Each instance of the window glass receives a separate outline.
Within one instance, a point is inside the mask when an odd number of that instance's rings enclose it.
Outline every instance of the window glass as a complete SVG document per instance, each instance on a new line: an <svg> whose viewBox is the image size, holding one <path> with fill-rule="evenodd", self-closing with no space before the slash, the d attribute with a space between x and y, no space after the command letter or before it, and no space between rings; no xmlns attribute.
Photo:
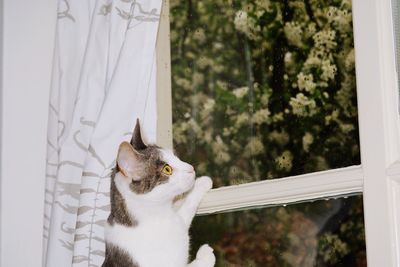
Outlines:
<svg viewBox="0 0 400 267"><path fill-rule="evenodd" d="M194 164L198 174L212 176L216 187L282 177L353 165L360 163L358 134L354 54L351 0L215 0L193 1L170 0L173 113L174 148L183 159Z"/></svg>
<svg viewBox="0 0 400 267"><path fill-rule="evenodd" d="M214 249L217 259L216 267L306 267L346 267L350 266L355 267L367 266L366 257L362 202L361 195L352 197L328 200L324 200L281 207L263 208L232 212L196 217L191 229L192 250L191 254L195 255L198 248L205 243L209 243Z"/></svg>

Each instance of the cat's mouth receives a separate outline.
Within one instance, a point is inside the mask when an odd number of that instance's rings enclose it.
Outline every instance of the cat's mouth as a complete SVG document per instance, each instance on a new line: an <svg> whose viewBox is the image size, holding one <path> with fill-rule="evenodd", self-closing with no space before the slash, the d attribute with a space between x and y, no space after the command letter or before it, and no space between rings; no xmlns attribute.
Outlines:
<svg viewBox="0 0 400 267"><path fill-rule="evenodd" d="M195 172L193 171L189 172L188 173L186 181L185 179L184 188L184 192L188 192L189 191L194 187L195 181Z"/></svg>

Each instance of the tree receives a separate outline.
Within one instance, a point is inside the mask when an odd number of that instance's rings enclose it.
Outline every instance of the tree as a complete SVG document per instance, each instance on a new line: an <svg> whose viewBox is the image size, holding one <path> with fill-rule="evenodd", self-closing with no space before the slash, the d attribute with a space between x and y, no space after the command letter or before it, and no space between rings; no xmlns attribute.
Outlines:
<svg viewBox="0 0 400 267"><path fill-rule="evenodd" d="M360 163L358 133L354 52L351 5L351 0L266 0L240 1L236 0L186 1L171 0L171 24L174 142L176 150L188 161L193 163L199 176L205 174L213 178L215 187L275 178L353 165ZM321 242L321 247L341 239L340 235L336 238L326 238L326 243ZM361 203L358 199L351 209L360 208ZM356 219L362 220L362 210ZM363 244L363 236L356 241ZM277 215L270 214L271 221Z"/></svg>

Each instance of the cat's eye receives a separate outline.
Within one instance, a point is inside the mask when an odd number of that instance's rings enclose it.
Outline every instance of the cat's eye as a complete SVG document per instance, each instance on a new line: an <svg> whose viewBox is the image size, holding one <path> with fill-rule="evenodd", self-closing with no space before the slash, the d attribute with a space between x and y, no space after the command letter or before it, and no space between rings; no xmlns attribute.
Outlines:
<svg viewBox="0 0 400 267"><path fill-rule="evenodd" d="M165 164L162 169L162 173L166 175L172 175L173 171L172 167L170 165L166 164Z"/></svg>

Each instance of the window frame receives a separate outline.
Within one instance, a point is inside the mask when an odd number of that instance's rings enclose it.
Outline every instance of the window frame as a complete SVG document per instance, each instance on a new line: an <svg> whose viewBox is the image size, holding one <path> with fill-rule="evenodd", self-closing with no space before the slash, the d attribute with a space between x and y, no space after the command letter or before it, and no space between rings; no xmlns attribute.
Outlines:
<svg viewBox="0 0 400 267"><path fill-rule="evenodd" d="M355 47L356 63L357 96L358 102L361 165L276 179L212 189L204 198L197 214L206 214L237 209L246 207L284 205L318 199L337 197L359 193L363 194L364 215L368 266L400 266L400 141L399 98L395 60L395 49L391 0L353 0L353 27ZM157 62L158 122L157 126L158 138L156 142L172 149L172 117L170 47L169 32L169 0L164 0L157 44Z"/></svg>

